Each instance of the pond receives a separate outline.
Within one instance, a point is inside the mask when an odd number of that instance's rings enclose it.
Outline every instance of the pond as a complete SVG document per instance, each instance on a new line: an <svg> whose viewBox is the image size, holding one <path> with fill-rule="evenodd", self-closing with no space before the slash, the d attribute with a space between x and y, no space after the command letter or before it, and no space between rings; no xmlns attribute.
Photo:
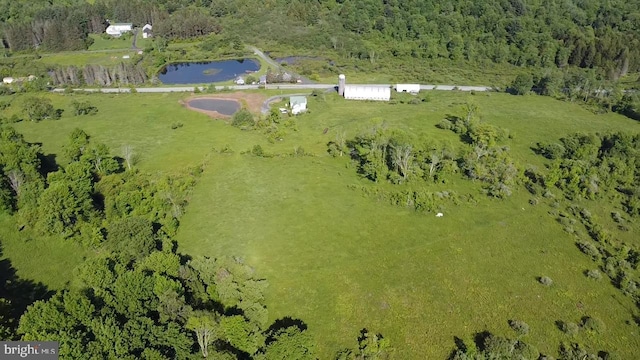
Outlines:
<svg viewBox="0 0 640 360"><path fill-rule="evenodd" d="M172 64L165 66L158 75L159 80L163 83L168 85L177 84L192 84L218 82L232 80L239 76L254 72L259 70L260 66L259 62L253 59L238 59L234 60L217 61L203 62L188 62Z"/></svg>
<svg viewBox="0 0 640 360"><path fill-rule="evenodd" d="M231 116L240 109L240 105L238 101L232 100L217 99L207 98L202 98L200 99L194 99L188 101L188 106L193 109L207 111L213 111L223 115Z"/></svg>

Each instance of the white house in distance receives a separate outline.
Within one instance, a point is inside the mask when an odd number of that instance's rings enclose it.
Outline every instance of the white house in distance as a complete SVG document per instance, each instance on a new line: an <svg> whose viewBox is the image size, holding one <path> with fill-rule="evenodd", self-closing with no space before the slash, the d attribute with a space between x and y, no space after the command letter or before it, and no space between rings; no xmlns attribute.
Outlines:
<svg viewBox="0 0 640 360"><path fill-rule="evenodd" d="M344 95L345 99L360 100L388 101L390 100L391 92L390 86L362 85L345 85L344 90Z"/></svg>
<svg viewBox="0 0 640 360"><path fill-rule="evenodd" d="M419 93L420 89L420 84L397 84L396 87L396 91L399 92L405 92L415 94Z"/></svg>
<svg viewBox="0 0 640 360"><path fill-rule="evenodd" d="M115 24L111 24L107 27L105 32L110 35L116 37L120 37L123 33L127 32L131 32L133 29L133 24L129 23L113 23Z"/></svg>
<svg viewBox="0 0 640 360"><path fill-rule="evenodd" d="M142 35L144 39L152 37L152 25L148 24L147 24L143 26L142 31Z"/></svg>
<svg viewBox="0 0 640 360"><path fill-rule="evenodd" d="M304 96L291 96L289 99L290 109L291 107L291 114L296 115L306 111L307 109L307 98Z"/></svg>

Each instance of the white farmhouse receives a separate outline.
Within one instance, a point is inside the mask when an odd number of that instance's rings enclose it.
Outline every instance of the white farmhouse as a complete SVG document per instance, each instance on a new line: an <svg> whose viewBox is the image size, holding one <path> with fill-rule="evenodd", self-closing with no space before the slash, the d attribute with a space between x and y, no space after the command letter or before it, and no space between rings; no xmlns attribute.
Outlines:
<svg viewBox="0 0 640 360"><path fill-rule="evenodd" d="M144 39L152 37L152 25L148 24L147 24L143 26L142 31L142 35Z"/></svg>
<svg viewBox="0 0 640 360"><path fill-rule="evenodd" d="M404 92L416 94L419 93L420 89L420 84L397 84L396 87L396 91L399 92Z"/></svg>
<svg viewBox="0 0 640 360"><path fill-rule="evenodd" d="M345 99L360 100L388 101L390 100L391 92L390 86L382 85L384 86L368 85L345 85L344 90L344 95Z"/></svg>
<svg viewBox="0 0 640 360"><path fill-rule="evenodd" d="M115 24L110 24L106 29L106 33L115 37L120 37L123 33L127 32L131 32L133 29L133 24L129 23L113 23Z"/></svg>
<svg viewBox="0 0 640 360"><path fill-rule="evenodd" d="M299 114L306 111L307 109L307 98L304 96L291 96L289 100L290 100L290 106L292 114L295 115Z"/></svg>
<svg viewBox="0 0 640 360"><path fill-rule="evenodd" d="M3 79L3 83L6 84L12 84L14 82L14 78L12 77L4 77Z"/></svg>

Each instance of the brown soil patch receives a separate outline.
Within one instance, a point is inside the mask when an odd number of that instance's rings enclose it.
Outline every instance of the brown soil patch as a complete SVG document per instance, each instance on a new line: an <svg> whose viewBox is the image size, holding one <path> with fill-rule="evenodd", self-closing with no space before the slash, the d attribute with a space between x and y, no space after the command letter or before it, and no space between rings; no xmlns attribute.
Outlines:
<svg viewBox="0 0 640 360"><path fill-rule="evenodd" d="M219 93L193 96L180 101L182 105L191 110L206 114L214 118L225 119L231 118L231 116L221 114L215 111L209 111L192 107L188 104L191 100L200 99L218 99L235 100L240 103L241 107L245 107L253 113L259 114L261 111L261 107L263 103L267 98L266 96L255 93L249 93L241 91L230 93Z"/></svg>

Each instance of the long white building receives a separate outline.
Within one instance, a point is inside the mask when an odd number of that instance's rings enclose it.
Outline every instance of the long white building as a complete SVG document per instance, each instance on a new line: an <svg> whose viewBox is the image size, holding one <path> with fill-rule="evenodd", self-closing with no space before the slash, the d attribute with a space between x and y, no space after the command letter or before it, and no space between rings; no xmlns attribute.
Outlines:
<svg viewBox="0 0 640 360"><path fill-rule="evenodd" d="M391 86L361 85L345 85L344 90L344 95L345 99L358 100L388 101L390 100L391 92Z"/></svg>
<svg viewBox="0 0 640 360"><path fill-rule="evenodd" d="M105 32L110 35L117 37L121 36L123 33L127 32L131 32L133 29L133 24L129 23L113 23L115 24L111 24L106 28Z"/></svg>

